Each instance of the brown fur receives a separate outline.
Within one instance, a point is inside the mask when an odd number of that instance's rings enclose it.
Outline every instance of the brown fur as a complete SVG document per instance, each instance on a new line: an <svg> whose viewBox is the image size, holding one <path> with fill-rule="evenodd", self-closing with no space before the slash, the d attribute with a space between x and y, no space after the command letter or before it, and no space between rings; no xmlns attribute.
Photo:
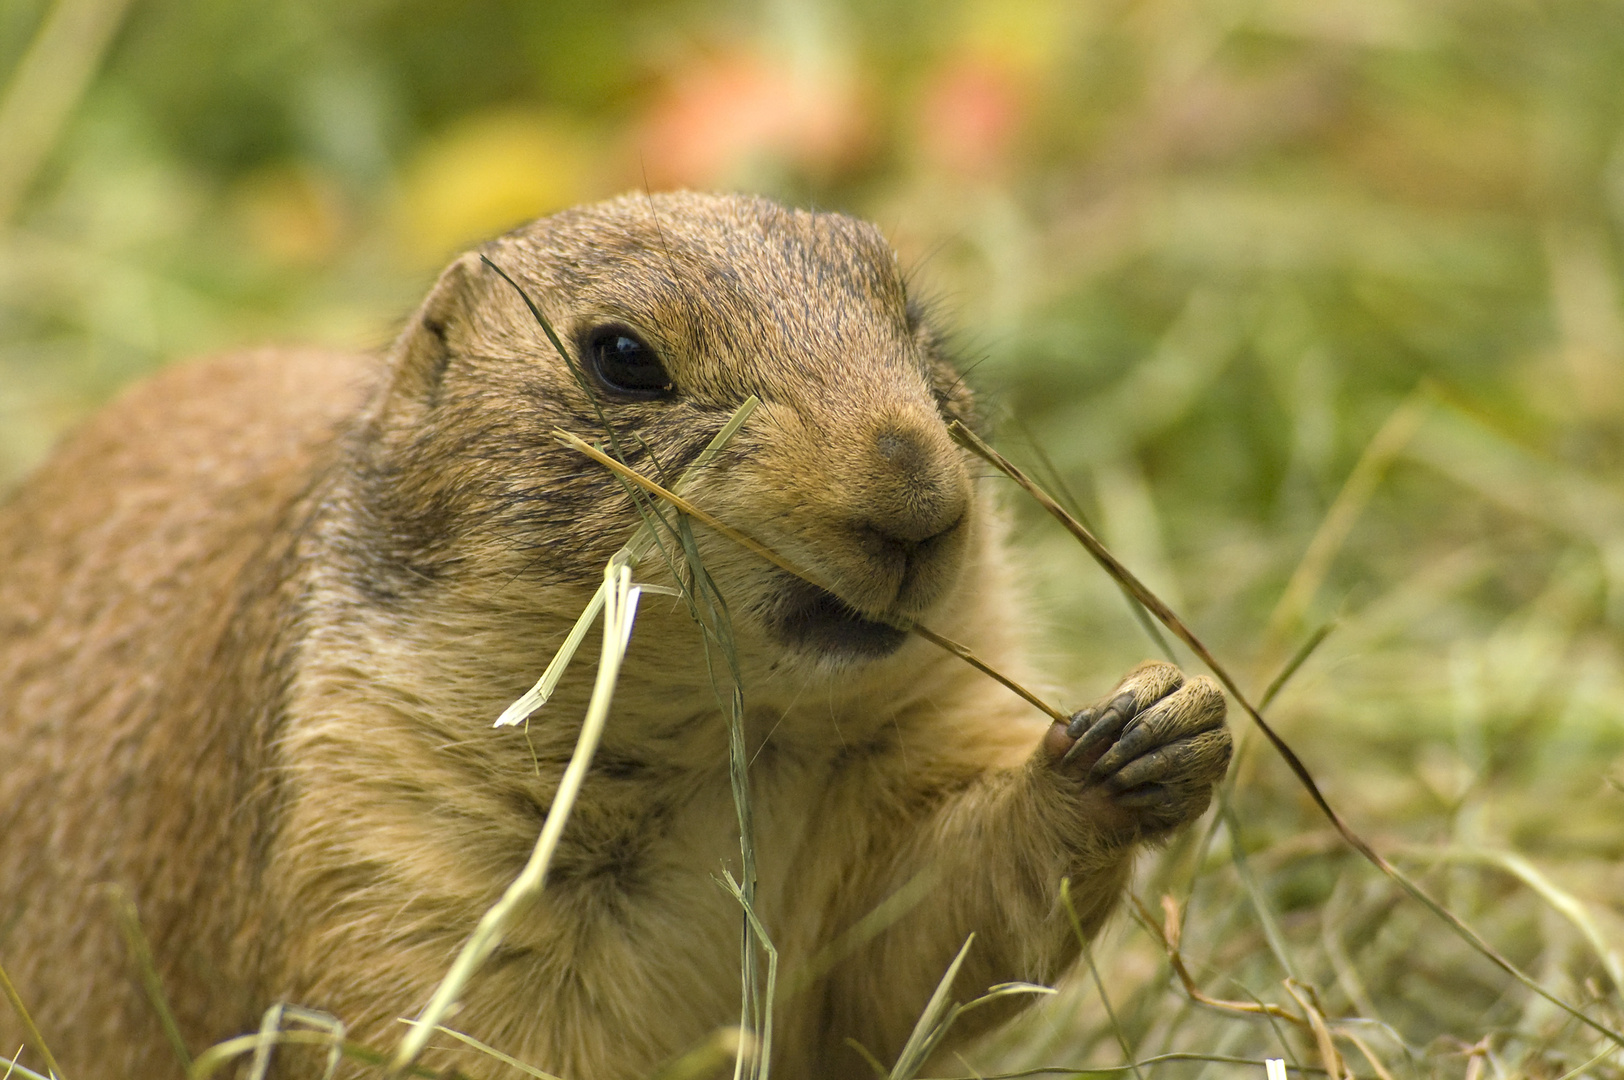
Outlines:
<svg viewBox="0 0 1624 1080"><path fill-rule="evenodd" d="M450 267L385 359L267 351L172 370L134 391L79 432L0 514L0 955L72 1078L173 1075L169 1049L133 981L101 885L116 881L133 895L191 1049L250 1029L276 999L331 1010L361 1039L389 1046L530 852L575 735L590 678L591 649L527 731L489 726L543 666L638 518L619 483L550 437L554 425L601 439L595 396L634 467L675 474L749 392L764 404L689 497L823 578L855 610L918 617L1019 677L998 515L943 425L971 406L934 336L909 306L893 255L870 225L737 197L675 195L621 199L536 222L483 249L526 288L572 348L606 319L636 328L661 355L677 389L669 400L631 401L580 385L546 342L517 294L470 255ZM1006 980L1053 981L1078 951L1056 891L1066 875L1090 929L1117 901L1135 846L1198 815L1229 758L1221 694L1160 664L1130 675L1121 716L1150 741L1092 770L1120 723L1069 764L1059 759L1081 727L1045 726L1006 691L917 638L868 660L830 651L784 621L808 595L793 579L701 528L698 545L732 612L751 739L761 915L791 973L921 871L935 872L932 892L871 942L780 1006L776 1074L786 1079L866 1075L844 1038L894 1056L947 963L974 930L960 995ZM607 732L543 896L471 985L456 1025L569 1080L634 1078L737 1016L740 910L713 878L739 859L723 717L697 628L679 602L647 596ZM20 1028L0 1010L0 1042L17 1046ZM671 573L652 557L639 576L669 583Z"/></svg>

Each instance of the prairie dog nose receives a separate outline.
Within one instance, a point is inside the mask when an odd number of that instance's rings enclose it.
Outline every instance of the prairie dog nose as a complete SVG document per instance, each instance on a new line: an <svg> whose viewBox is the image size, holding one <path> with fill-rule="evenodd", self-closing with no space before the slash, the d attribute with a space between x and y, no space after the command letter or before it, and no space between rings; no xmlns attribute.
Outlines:
<svg viewBox="0 0 1624 1080"><path fill-rule="evenodd" d="M954 528L963 519L969 500L968 475L945 431L894 422L881 424L871 436L873 486L867 508L866 525L887 540L908 546L921 544Z"/></svg>

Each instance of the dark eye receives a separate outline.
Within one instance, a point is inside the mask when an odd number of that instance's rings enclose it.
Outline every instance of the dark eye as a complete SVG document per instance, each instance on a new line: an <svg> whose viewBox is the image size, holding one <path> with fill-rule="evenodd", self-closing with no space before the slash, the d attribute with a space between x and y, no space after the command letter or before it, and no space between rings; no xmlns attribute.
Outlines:
<svg viewBox="0 0 1624 1080"><path fill-rule="evenodd" d="M654 349L627 327L619 325L607 325L595 329L588 335L584 351L586 363L594 376L607 388L618 393L641 398L652 398L664 395L672 389L672 380Z"/></svg>

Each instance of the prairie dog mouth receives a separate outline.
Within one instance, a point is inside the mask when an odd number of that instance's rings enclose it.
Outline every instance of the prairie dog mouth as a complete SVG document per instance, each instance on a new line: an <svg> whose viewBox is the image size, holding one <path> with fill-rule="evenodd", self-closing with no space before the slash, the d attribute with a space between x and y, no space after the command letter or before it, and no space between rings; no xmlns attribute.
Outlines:
<svg viewBox="0 0 1624 1080"><path fill-rule="evenodd" d="M908 637L907 631L865 617L830 592L804 582L793 582L782 590L779 602L768 618L769 624L784 645L832 659L857 660L876 660L894 653Z"/></svg>

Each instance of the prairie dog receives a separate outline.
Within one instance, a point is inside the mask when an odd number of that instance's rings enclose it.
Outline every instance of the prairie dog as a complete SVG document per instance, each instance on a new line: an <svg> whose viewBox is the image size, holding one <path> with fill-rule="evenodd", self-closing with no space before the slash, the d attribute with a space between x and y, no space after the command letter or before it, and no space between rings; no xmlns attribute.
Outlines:
<svg viewBox="0 0 1624 1080"><path fill-rule="evenodd" d="M330 1011L359 1039L386 1048L424 1004L460 946L528 857L580 725L593 648L525 732L490 723L538 674L640 518L619 481L551 438L554 426L602 439L600 408L635 468L676 474L751 392L763 404L686 496L829 583L824 593L696 525L702 561L728 604L744 691L759 862L758 908L788 972L805 966L881 901L926 872L938 883L892 925L779 1006L774 1074L787 1080L868 1076L848 1037L889 1062L960 944L978 934L955 988L962 997L1001 981L1053 981L1078 952L1057 891L1066 876L1089 933L1115 905L1136 849L1199 815L1231 752L1223 696L1209 680L1146 664L1071 725L1049 724L1001 686L877 616L916 617L1017 677L1023 672L994 499L947 434L946 419L973 421L973 404L875 228L747 197L685 194L624 197L534 222L480 249L520 284L557 329L585 380L564 365L515 291L471 253L451 264L384 357L265 350L172 369L131 392L80 430L0 512L0 955L72 1080L175 1073L161 1027L133 981L102 884L119 883L134 900L191 1051L257 1027L260 1012L279 999ZM739 862L724 718L699 630L680 603L646 598L604 740L542 896L470 985L454 1025L566 1080L637 1078L738 1016L740 909L714 878ZM492 1074L490 1060L447 1053L424 1060ZM639 578L672 585L672 571L649 558ZM0 1043L22 1041L14 1017L0 1010Z"/></svg>

